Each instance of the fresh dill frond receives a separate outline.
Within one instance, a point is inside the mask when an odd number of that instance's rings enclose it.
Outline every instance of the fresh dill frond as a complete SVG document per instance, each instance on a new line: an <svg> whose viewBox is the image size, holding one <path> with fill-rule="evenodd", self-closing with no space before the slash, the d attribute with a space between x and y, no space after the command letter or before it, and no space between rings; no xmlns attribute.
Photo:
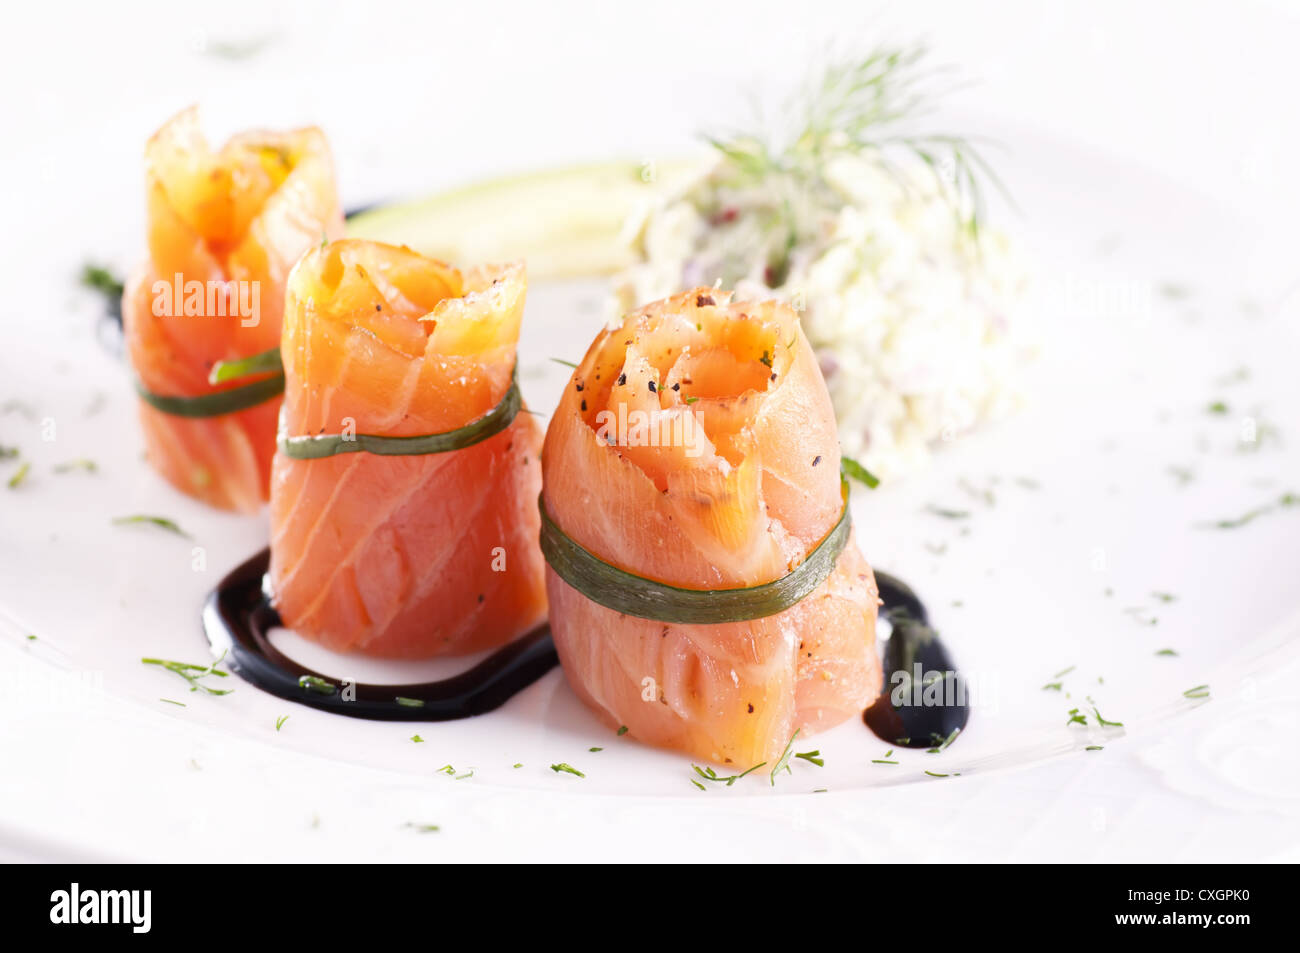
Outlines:
<svg viewBox="0 0 1300 953"><path fill-rule="evenodd" d="M900 172L899 159L906 155L919 162L932 174L939 191L952 207L962 232L975 239L987 214L983 191L986 181L1009 199L1006 190L972 138L926 129L920 121L934 112L936 101L956 86L943 78L950 70L929 65L927 48L921 44L909 46L881 46L860 57L833 53L822 70L783 104L779 126L729 135L704 137L725 160L731 173L742 182L773 181L784 177L802 185L823 183L822 173L829 160L845 153L869 157L905 188L908 180ZM795 236L799 223L783 220L790 209L773 202L773 220Z"/></svg>

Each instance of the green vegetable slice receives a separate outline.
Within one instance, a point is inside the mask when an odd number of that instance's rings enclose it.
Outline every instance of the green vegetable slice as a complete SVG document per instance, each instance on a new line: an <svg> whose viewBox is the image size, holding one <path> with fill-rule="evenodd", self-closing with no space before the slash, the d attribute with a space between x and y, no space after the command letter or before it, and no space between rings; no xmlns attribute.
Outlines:
<svg viewBox="0 0 1300 953"><path fill-rule="evenodd" d="M148 404L161 412L169 415L190 418L206 418L230 414L250 408L279 396L284 390L285 376L280 372L266 378L233 388L199 396L189 397L159 395L148 390L139 379L135 379L135 387L140 397Z"/></svg>
<svg viewBox="0 0 1300 953"><path fill-rule="evenodd" d="M522 400L513 370L511 382L506 393L498 404L478 419L460 428L435 434L398 437L364 434L326 434L302 436L287 436L282 432L279 439L279 450L293 459L313 459L353 452L365 452L377 455L417 455L441 453L463 449L494 436L508 427L522 408Z"/></svg>
<svg viewBox="0 0 1300 953"><path fill-rule="evenodd" d="M263 373L282 372L283 368L279 346L235 361L220 361L214 365L209 375L209 383L214 385L232 380Z"/></svg>
<svg viewBox="0 0 1300 953"><path fill-rule="evenodd" d="M751 587L713 590L700 590L679 588L624 571L601 560L565 534L548 515L543 498L539 497L541 524L540 545L547 563L566 583L592 601L623 614L675 624L718 624L746 621L771 616L784 611L815 591L831 574L851 532L847 481L841 478L843 508L837 524L798 567L775 581Z"/></svg>

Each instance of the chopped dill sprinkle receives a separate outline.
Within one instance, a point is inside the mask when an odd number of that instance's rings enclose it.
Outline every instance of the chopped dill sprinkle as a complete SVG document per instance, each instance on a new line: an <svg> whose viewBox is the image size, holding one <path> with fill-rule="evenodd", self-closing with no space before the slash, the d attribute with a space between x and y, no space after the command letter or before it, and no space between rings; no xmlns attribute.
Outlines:
<svg viewBox="0 0 1300 953"><path fill-rule="evenodd" d="M106 268L98 265L86 264L83 268L79 279L82 286L99 292L112 304L120 303L124 288L124 282L115 276Z"/></svg>
<svg viewBox="0 0 1300 953"><path fill-rule="evenodd" d="M25 480L31 468L30 462L24 461L14 473L7 482L8 489L12 490L18 488Z"/></svg>
<svg viewBox="0 0 1300 953"><path fill-rule="evenodd" d="M1085 747L1084 751L1097 751L1104 750L1104 746L1096 745L1090 745Z"/></svg>
<svg viewBox="0 0 1300 953"><path fill-rule="evenodd" d="M437 769L436 773L443 773L450 776L455 774L455 769L451 764L447 764Z"/></svg>
<svg viewBox="0 0 1300 953"><path fill-rule="evenodd" d="M324 678L317 676L304 675L299 677L298 684L300 688L320 694L329 695L333 694L338 687Z"/></svg>
<svg viewBox="0 0 1300 953"><path fill-rule="evenodd" d="M1059 681L1051 682L1043 685L1041 690L1047 691L1048 690L1059 692L1063 690L1063 683Z"/></svg>
<svg viewBox="0 0 1300 953"><path fill-rule="evenodd" d="M1177 596L1171 593L1158 591L1152 591L1151 596L1159 601L1166 603L1171 603L1177 600Z"/></svg>
<svg viewBox="0 0 1300 953"><path fill-rule="evenodd" d="M179 526L175 521L165 517L146 515L131 515L113 518L112 525L128 525L139 524L152 525L188 539L192 537Z"/></svg>
<svg viewBox="0 0 1300 953"><path fill-rule="evenodd" d="M819 749L802 753L796 753L794 757L807 761L819 767L824 766L824 760L820 755Z"/></svg>
<svg viewBox="0 0 1300 953"><path fill-rule="evenodd" d="M222 655L207 666L153 658L142 658L142 664L159 666L180 676L189 683L191 692L201 691L207 694L217 696L230 694L234 689L217 689L205 684L201 680L210 675L223 678L228 677L228 673L215 668L224 658L226 653L223 651Z"/></svg>
<svg viewBox="0 0 1300 953"><path fill-rule="evenodd" d="M700 399L698 396L685 396L684 399L684 403L688 405L692 404L696 402Z"/></svg>
<svg viewBox="0 0 1300 953"><path fill-rule="evenodd" d="M1154 653L1156 656L1171 657L1176 657L1179 653L1175 650L1171 648L1166 648L1158 650Z"/></svg>
<svg viewBox="0 0 1300 953"><path fill-rule="evenodd" d="M1066 675L1074 671L1077 667L1076 665L1072 665L1056 673L1051 677L1054 679L1061 679Z"/></svg>
<svg viewBox="0 0 1300 953"><path fill-rule="evenodd" d="M424 743L425 739L423 739L418 733L411 736L409 740L414 743Z"/></svg>
<svg viewBox="0 0 1300 953"><path fill-rule="evenodd" d="M420 699L411 698L402 696L396 696L394 700L399 705L403 707L413 707L417 708L425 706L425 701Z"/></svg>
<svg viewBox="0 0 1300 953"><path fill-rule="evenodd" d="M1067 722L1067 727L1072 724L1081 724L1086 726L1087 722L1086 717L1082 715L1077 707L1072 709L1068 712L1069 718Z"/></svg>
<svg viewBox="0 0 1300 953"><path fill-rule="evenodd" d="M1191 699L1196 699L1209 697L1210 693L1210 686L1207 684L1194 687L1183 692L1184 697Z"/></svg>
<svg viewBox="0 0 1300 953"><path fill-rule="evenodd" d="M935 504L928 504L925 509L928 512L946 519L958 520L967 519L971 515L969 511L943 507Z"/></svg>
<svg viewBox="0 0 1300 953"><path fill-rule="evenodd" d="M417 832L422 833L439 832L441 829L439 825L433 824L426 824L411 822L407 822L404 826Z"/></svg>
<svg viewBox="0 0 1300 953"><path fill-rule="evenodd" d="M98 472L98 467L95 461L87 458L77 458L54 466L53 472L61 474L78 470L90 473Z"/></svg>
<svg viewBox="0 0 1300 953"><path fill-rule="evenodd" d="M744 777L764 766L767 762L761 762L737 774L726 776L718 775L712 767L706 767L702 768L694 764L690 765L701 780L720 783L731 786Z"/></svg>
<svg viewBox="0 0 1300 953"><path fill-rule="evenodd" d="M691 783L700 790L702 791L706 790L705 786L696 779L692 778Z"/></svg>
<svg viewBox="0 0 1300 953"><path fill-rule="evenodd" d="M523 763L514 763L512 766L513 769L518 769L523 767Z"/></svg>
<svg viewBox="0 0 1300 953"><path fill-rule="evenodd" d="M25 638L29 641L37 641L38 638L37 635L29 633Z"/></svg>
<svg viewBox="0 0 1300 953"><path fill-rule="evenodd" d="M20 452L18 448L9 446L0 445L0 460L13 459L18 457Z"/></svg>
<svg viewBox="0 0 1300 953"><path fill-rule="evenodd" d="M761 363L770 368L773 366L772 358L769 351L764 349L760 358L760 363Z"/></svg>
<svg viewBox="0 0 1300 953"><path fill-rule="evenodd" d="M618 730L616 734L621 737L627 733L629 729L627 725L621 725Z"/></svg>
<svg viewBox="0 0 1300 953"><path fill-rule="evenodd" d="M931 736L939 743L934 747L928 749L928 753L940 753L952 744L963 729L959 728L954 728L946 738L941 738L936 733Z"/></svg>
<svg viewBox="0 0 1300 953"><path fill-rule="evenodd" d="M601 747L597 746L589 747L589 752L599 752L605 749Z"/></svg>
<svg viewBox="0 0 1300 953"><path fill-rule="evenodd" d="M871 763L876 764L887 764L896 765L900 763L895 760L881 759L873 759Z"/></svg>
<svg viewBox="0 0 1300 953"><path fill-rule="evenodd" d="M566 763L551 764L551 770L557 773L566 773L574 775L580 778L585 778L585 774L577 769Z"/></svg>
<svg viewBox="0 0 1300 953"><path fill-rule="evenodd" d="M841 456L840 464L841 472L846 476L872 489L878 488L879 479L858 462L852 458Z"/></svg>
<svg viewBox="0 0 1300 953"><path fill-rule="evenodd" d="M282 726L286 723L290 716L288 715L283 715L278 717L275 723L275 729L277 732L281 730Z"/></svg>
<svg viewBox="0 0 1300 953"><path fill-rule="evenodd" d="M1229 413L1229 407L1224 401L1218 400L1209 404L1206 409L1207 413L1217 415L1225 415Z"/></svg>
<svg viewBox="0 0 1300 953"><path fill-rule="evenodd" d="M160 698L159 701L180 707L188 707L185 703L177 701L167 698Z"/></svg>
<svg viewBox="0 0 1300 953"><path fill-rule="evenodd" d="M567 360L553 357L549 359L554 362L574 369L578 369L578 364Z"/></svg>
<svg viewBox="0 0 1300 953"><path fill-rule="evenodd" d="M784 750L780 758L771 770L770 775L771 786L775 786L776 775L783 769L788 773L792 773L789 764L792 746L799 733L799 729L795 729Z"/></svg>
<svg viewBox="0 0 1300 953"><path fill-rule="evenodd" d="M1239 528L1268 513L1279 507L1288 507L1300 503L1300 496L1289 492L1282 495L1276 504L1269 504L1257 507L1236 518L1222 519L1208 523L1198 524L1203 528L1228 529Z"/></svg>
<svg viewBox="0 0 1300 953"><path fill-rule="evenodd" d="M927 770L924 773L927 775L938 778L946 778L950 776L949 774L943 773L934 772Z"/></svg>
<svg viewBox="0 0 1300 953"><path fill-rule="evenodd" d="M1110 721L1102 717L1097 708L1093 706L1093 713L1100 727L1123 727L1123 723L1116 721Z"/></svg>

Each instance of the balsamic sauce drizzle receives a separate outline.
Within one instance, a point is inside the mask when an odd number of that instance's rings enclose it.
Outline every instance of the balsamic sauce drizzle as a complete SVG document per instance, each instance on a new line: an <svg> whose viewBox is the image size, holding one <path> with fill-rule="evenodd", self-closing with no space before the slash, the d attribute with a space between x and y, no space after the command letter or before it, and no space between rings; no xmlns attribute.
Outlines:
<svg viewBox="0 0 1300 953"><path fill-rule="evenodd" d="M883 605L881 612L891 623L892 631L884 651L883 684L880 696L863 714L864 723L882 740L893 746L912 748L932 748L948 743L965 728L970 714L965 683L937 632L929 625L925 607L914 591L902 581L886 573L877 571L876 578ZM916 685L914 677L918 664L923 680ZM895 705L895 686L900 686L897 695L902 704ZM939 704L932 703L937 695Z"/></svg>
<svg viewBox="0 0 1300 953"><path fill-rule="evenodd" d="M225 653L226 667L257 687L279 697L333 713L374 720L403 721L441 721L465 718L495 710L559 663L547 624L502 648L467 671L442 681L398 685L348 684L346 698L342 682L306 668L279 652L266 636L281 623L262 582L269 565L269 549L264 549L227 575L205 601L202 614L203 629L215 654Z"/></svg>
<svg viewBox="0 0 1300 953"><path fill-rule="evenodd" d="M405 721L441 721L463 719L494 710L559 664L548 625L542 625L463 673L441 681L395 685L348 683L346 698L342 681L322 675L288 658L271 644L267 634L282 623L263 582L270 562L266 548L229 573L205 601L201 623L213 652L224 653L226 667L253 685L281 698L337 714L374 720ZM948 653L926 621L926 609L913 591L894 576L876 573L884 611L894 627L885 649L885 678L881 697L862 716L868 727L889 744L904 747L932 747L966 724L969 713L967 705L893 706L890 695L892 673L897 670L910 672L915 661L926 671L937 670L959 680Z"/></svg>

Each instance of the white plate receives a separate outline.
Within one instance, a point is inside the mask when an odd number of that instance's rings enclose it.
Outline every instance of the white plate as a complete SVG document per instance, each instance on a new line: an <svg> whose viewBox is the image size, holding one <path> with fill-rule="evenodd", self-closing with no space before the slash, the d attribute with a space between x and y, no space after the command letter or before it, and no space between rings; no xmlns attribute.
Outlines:
<svg viewBox="0 0 1300 953"><path fill-rule="evenodd" d="M18 489L0 489L0 665L6 769L0 788L0 840L14 856L93 853L137 857L412 856L426 847L404 823L440 823L439 857L541 856L566 844L578 856L665 856L700 843L746 845L762 856L863 856L887 842L896 856L977 855L982 832L968 829L942 848L910 846L876 814L919 825L922 811L952 810L961 794L934 793L937 786L980 793L979 776L1063 755L1107 760L1136 742L1160 742L1185 714L1199 741L1140 750L1177 787L1231 806L1271 811L1294 838L1299 769L1293 756L1264 769L1227 742L1239 730L1283 744L1297 711L1275 676L1295 665L1300 609L1293 576L1300 559L1300 506L1278 507L1236 530L1204 527L1300 491L1297 297L1283 259L1249 221L1135 168L1011 127L1005 173L1024 215L1012 227L1032 257L1043 346L1024 411L1008 422L942 449L929 472L853 500L859 544L870 562L916 586L978 695L968 732L942 755L895 750L896 765L871 764L888 749L855 721L796 746L821 749L826 767L799 762L773 786L763 771L730 788L694 789L689 759L611 736L552 672L496 713L459 723L401 724L342 719L274 698L242 683L221 699L187 694L179 678L139 663L142 656L205 660L198 608L219 577L264 544L266 520L215 513L173 491L143 464L133 398L121 364L105 353L92 332L97 304L70 283L84 250L34 237L24 323L8 322L2 400L20 401L0 418L0 442L19 446L33 470ZM521 384L532 407L553 407L568 372L549 357L578 358L603 318L602 280L530 287L521 352ZM406 682L449 669L334 659L285 637L300 659L333 675ZM113 527L115 515L165 514L192 533L193 543L150 527ZM1073 707L1124 723L1117 729L1066 727ZM1237 848L1263 850L1272 835L1260 827L1238 832ZM54 473L54 465L82 456L97 461L98 473ZM961 521L934 516L928 504L970 511ZM1186 700L1184 690L1209 683L1212 702ZM561 760L582 769L583 780L548 768ZM1252 419L1262 436L1256 446L1240 439ZM1042 688L1068 667L1061 693ZM902 798L873 788L916 787ZM968 487L991 489L991 506Z"/></svg>

